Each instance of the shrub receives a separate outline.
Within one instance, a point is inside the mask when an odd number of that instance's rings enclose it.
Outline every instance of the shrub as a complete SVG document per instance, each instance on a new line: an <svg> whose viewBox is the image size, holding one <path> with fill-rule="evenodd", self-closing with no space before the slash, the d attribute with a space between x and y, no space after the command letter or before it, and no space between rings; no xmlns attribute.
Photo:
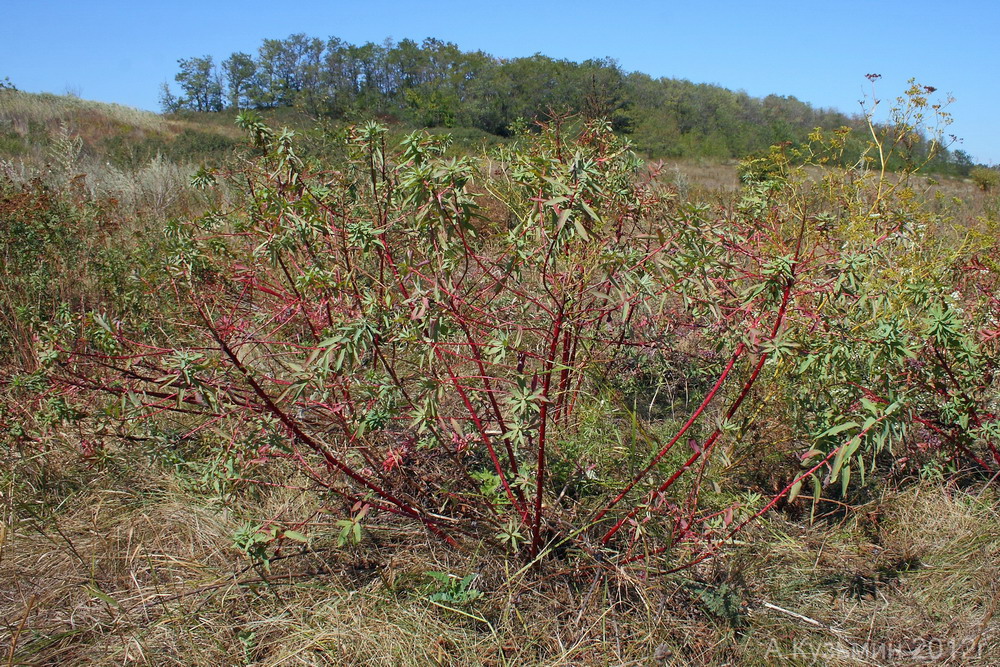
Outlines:
<svg viewBox="0 0 1000 667"><path fill-rule="evenodd" d="M1000 172L994 169L983 167L976 167L970 171L970 176L973 182L979 189L985 192L991 191L1000 184Z"/></svg>
<svg viewBox="0 0 1000 667"><path fill-rule="evenodd" d="M954 267L921 241L926 217L901 181L888 182L883 172L828 170L819 184L802 169L784 169L781 179L751 180L733 208L676 202L604 122L594 122L570 133L557 121L496 150L488 161L446 157L447 139L415 132L394 150L377 122L354 127L346 135L347 160L335 170L312 171L298 155L293 132L273 130L250 113L238 119L254 143L241 171L218 175L245 189L246 205L171 226L167 294L177 294L194 318L156 342L126 328L110 332L91 317L64 329L49 355L54 380L69 388L119 397L122 419L172 411L196 433L210 426L220 440L257 450L237 459L250 468L285 459L298 466L353 536L357 525L398 517L417 522L446 543L470 538L533 562L545 555L575 553L623 564L662 557L673 570L705 559L745 525L811 481L816 497L833 484L846 496L894 448L932 433L937 450L992 472L1000 457L993 442L992 340L980 328L997 315L976 290L994 279L991 263L950 298L944 291ZM762 494L745 494L745 481L729 475L735 451L762 435L786 444L768 454L786 467L805 466ZM677 420L646 421L627 400L656 384L650 369L665 368L698 379ZM846 138L816 136L805 156L842 150ZM917 283L908 272L920 263L933 268ZM207 187L216 177L203 171L198 181Z"/></svg>

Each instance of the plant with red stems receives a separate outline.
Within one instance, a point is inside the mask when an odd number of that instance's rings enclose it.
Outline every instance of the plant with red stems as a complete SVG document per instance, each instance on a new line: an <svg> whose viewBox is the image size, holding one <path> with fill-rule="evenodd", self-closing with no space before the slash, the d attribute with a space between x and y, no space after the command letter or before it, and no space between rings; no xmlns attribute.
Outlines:
<svg viewBox="0 0 1000 667"><path fill-rule="evenodd" d="M921 211L906 186L867 169L831 170L821 179L791 164L782 150L732 207L681 202L601 121L567 129L559 120L480 161L448 155L448 139L414 132L395 150L378 123L355 127L347 135L348 159L335 170L322 170L297 155L294 137L244 112L238 120L254 142L241 167L222 175L246 194L239 204L173 228L169 289L193 317L160 342L91 321L64 330L48 356L56 383L74 394L118 396L123 419L173 412L187 425L187 438L210 430L242 452L247 468L279 458L293 463L352 527L393 516L417 522L444 542L479 539L530 561L568 548L620 563L668 556L681 544L691 552L670 568L704 559L755 517L797 492L811 478L818 499L826 485L866 476L883 452L912 441L916 432L933 433L958 456L991 472L1000 461L991 438L996 419L986 405L993 400L991 353L960 325L959 299L941 299L933 286L893 295L886 270L918 256ZM799 458L805 468L757 503L706 504L702 489L723 449L736 450L778 412L789 437L783 459ZM669 366L699 380L677 423L642 417L627 382ZM814 161L845 146L841 132L791 156ZM978 300L977 322L994 317L993 306ZM879 135L873 133L873 150L886 160Z"/></svg>

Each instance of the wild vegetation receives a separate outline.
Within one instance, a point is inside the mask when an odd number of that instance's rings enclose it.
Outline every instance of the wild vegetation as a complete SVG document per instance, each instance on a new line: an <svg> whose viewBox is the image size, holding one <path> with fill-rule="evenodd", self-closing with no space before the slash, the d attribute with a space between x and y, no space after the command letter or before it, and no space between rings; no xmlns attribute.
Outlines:
<svg viewBox="0 0 1000 667"><path fill-rule="evenodd" d="M298 134L244 109L231 130L24 94L0 90L10 156L0 173L2 340L3 531L0 535L0 638L8 664L110 663L181 664L913 664L989 664L997 648L998 451L996 194L981 183L938 182L917 173L936 160L947 118L928 88L915 84L897 100L888 124L813 130L796 145L784 143L739 163L740 188L715 191L638 157L614 120L583 112L512 125L511 136L476 151L421 130L405 134L378 119ZM118 148L177 142L188 131L247 140L237 148L100 163L116 148L109 123L130 134Z"/></svg>
<svg viewBox="0 0 1000 667"><path fill-rule="evenodd" d="M217 64L210 55L181 59L175 79L180 93L164 82L160 98L165 111L219 112L224 110L298 108L313 117L357 121L376 115L383 121L418 128L463 128L509 137L519 121L547 120L559 115L576 114L587 120L606 119L616 132L630 135L638 151L651 158L741 158L783 142L802 143L817 126L831 131L844 126L854 129L848 156L864 151L868 121L864 114L847 115L833 110L817 109L795 98L771 95L761 99L713 85L626 72L611 58L590 59L580 63L539 55L505 60L480 51L463 51L455 44L428 37L420 43L408 39L353 45L335 37L323 40L298 33L283 39L263 39L256 56L238 51ZM966 176L974 165L966 152L928 145L924 134L912 133L887 158L893 170L922 161L924 171Z"/></svg>

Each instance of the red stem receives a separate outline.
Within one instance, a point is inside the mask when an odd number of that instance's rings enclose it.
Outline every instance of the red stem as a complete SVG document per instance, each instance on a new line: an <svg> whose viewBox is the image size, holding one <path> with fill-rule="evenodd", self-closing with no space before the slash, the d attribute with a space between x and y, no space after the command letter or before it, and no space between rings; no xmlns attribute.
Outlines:
<svg viewBox="0 0 1000 667"><path fill-rule="evenodd" d="M707 405L731 369L736 359L745 348L745 344L741 343L730 360L725 371L697 411L689 420L675 438L663 449L660 454L626 490L621 493L595 520L600 518L632 488L673 445ZM716 427L706 442L691 455L688 460L654 491L650 493L646 502L650 502L659 494L664 492L706 452L710 450L722 432L722 427ZM764 353L760 357L754 369L737 398L727 411L723 421L728 421L736 412L749 393L769 355ZM784 289L782 302L777 313L770 337L774 338L783 323L794 282L794 266L792 268L793 276L788 278ZM641 511L643 503L635 506L602 537L601 541L604 545L618 532L625 523Z"/></svg>
<svg viewBox="0 0 1000 667"><path fill-rule="evenodd" d="M542 504L545 473L546 430L548 417L550 388L552 375L552 371L563 324L563 308L559 309L555 320L547 358L545 364L545 377L543 382L542 403L539 416L539 426L537 456L536 485L532 539L529 556L533 558L538 552L540 545L540 528L542 517Z"/></svg>
<svg viewBox="0 0 1000 667"><path fill-rule="evenodd" d="M407 516L420 520L427 528L450 544L455 545L454 539L449 536L438 527L436 522L423 515L410 505L366 478L332 454L327 448L303 431L297 423L283 410L278 406L242 363L212 324L208 316L200 306L196 306L212 336L234 366L243 376L254 392L264 403L267 409L276 417L300 440L321 456L329 467L338 470L374 493L379 497L397 506Z"/></svg>

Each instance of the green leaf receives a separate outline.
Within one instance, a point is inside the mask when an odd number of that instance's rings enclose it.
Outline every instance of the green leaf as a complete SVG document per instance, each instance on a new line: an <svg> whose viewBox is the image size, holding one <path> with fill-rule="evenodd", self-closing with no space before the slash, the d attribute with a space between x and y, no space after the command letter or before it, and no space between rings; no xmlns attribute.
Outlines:
<svg viewBox="0 0 1000 667"><path fill-rule="evenodd" d="M580 201L579 204L584 210L590 218L592 220L596 222L600 222L600 219L596 212L584 201Z"/></svg>
<svg viewBox="0 0 1000 667"><path fill-rule="evenodd" d="M95 585L84 586L85 588L96 597L108 604L109 604L117 608L121 608L121 604L116 600L102 591Z"/></svg>
<svg viewBox="0 0 1000 667"><path fill-rule="evenodd" d="M811 449L802 456L802 465L807 466L811 465L809 461L817 456L821 456L826 453L821 450L815 449Z"/></svg>
<svg viewBox="0 0 1000 667"><path fill-rule="evenodd" d="M561 233L569 217L572 213L572 209L567 208L561 212L558 218L556 226L556 233L557 235Z"/></svg>
<svg viewBox="0 0 1000 667"><path fill-rule="evenodd" d="M832 437L849 429L858 427L859 425L857 422L852 421L844 423L832 427L820 434L819 438Z"/></svg>
<svg viewBox="0 0 1000 667"><path fill-rule="evenodd" d="M797 498L800 493L803 483L803 479L800 479L793 484L788 495L788 503L792 502Z"/></svg>
<svg viewBox="0 0 1000 667"><path fill-rule="evenodd" d="M830 479L831 483L836 481L843 463L846 447L841 445L833 461Z"/></svg>
<svg viewBox="0 0 1000 667"><path fill-rule="evenodd" d="M815 362L818 358L818 355L810 354L806 358L799 366L797 370L798 374L804 374Z"/></svg>
<svg viewBox="0 0 1000 667"><path fill-rule="evenodd" d="M822 492L822 483L820 479L817 475L812 475L813 491L813 501L810 513L810 521L814 521L814 516L815 510L821 498Z"/></svg>

